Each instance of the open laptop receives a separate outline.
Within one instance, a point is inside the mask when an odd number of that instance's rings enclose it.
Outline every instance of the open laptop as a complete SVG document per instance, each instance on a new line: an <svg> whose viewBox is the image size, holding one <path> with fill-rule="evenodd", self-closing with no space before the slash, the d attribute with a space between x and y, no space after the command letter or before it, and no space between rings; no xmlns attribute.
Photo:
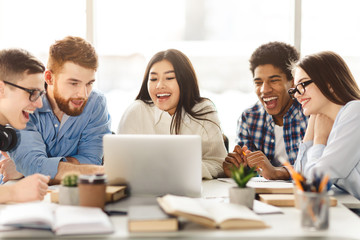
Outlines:
<svg viewBox="0 0 360 240"><path fill-rule="evenodd" d="M130 196L160 196L166 194L172 194L193 197L201 197L201 182L202 178L201 167L202 156L201 143L201 138L197 135L128 135L105 135L103 140L104 148L104 167L108 180L108 184L115 185L126 184L130 191Z"/></svg>

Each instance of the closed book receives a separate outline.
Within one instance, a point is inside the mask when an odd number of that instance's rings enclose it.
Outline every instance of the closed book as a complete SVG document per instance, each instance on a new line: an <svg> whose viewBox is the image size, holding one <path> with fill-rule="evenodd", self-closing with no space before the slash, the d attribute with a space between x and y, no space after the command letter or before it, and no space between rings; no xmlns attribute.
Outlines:
<svg viewBox="0 0 360 240"><path fill-rule="evenodd" d="M156 232L177 231L178 229L178 222L177 218L170 216L164 212L162 210L158 205L139 205L135 206L130 206L128 212L128 228L130 232Z"/></svg>
<svg viewBox="0 0 360 240"><path fill-rule="evenodd" d="M295 195L293 194L259 194L259 199L260 201L274 206L283 207L294 207L295 205ZM337 204L337 199L331 196L330 197L330 206L336 206Z"/></svg>
<svg viewBox="0 0 360 240"><path fill-rule="evenodd" d="M172 215L184 218L188 220L210 228L231 229L241 229L264 228L269 227L262 220L261 218L248 208L242 205L211 201L207 199L192 198L172 195L166 195L163 197L158 198L158 202L165 212Z"/></svg>
<svg viewBox="0 0 360 240"><path fill-rule="evenodd" d="M107 186L106 189L106 201L107 203L111 202L114 202L125 197L126 197L126 186ZM51 193L50 198L52 203L58 203L59 201L59 189L57 188L58 189L51 190Z"/></svg>

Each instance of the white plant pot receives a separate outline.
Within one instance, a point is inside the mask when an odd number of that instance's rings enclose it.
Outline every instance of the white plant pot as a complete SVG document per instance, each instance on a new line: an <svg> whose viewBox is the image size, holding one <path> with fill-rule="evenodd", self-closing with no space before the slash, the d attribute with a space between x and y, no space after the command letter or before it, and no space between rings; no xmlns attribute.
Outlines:
<svg viewBox="0 0 360 240"><path fill-rule="evenodd" d="M66 205L79 205L79 194L78 187L72 187L64 186L60 185L59 192L59 204Z"/></svg>
<svg viewBox="0 0 360 240"><path fill-rule="evenodd" d="M255 189L250 187L242 188L237 187L233 187L229 189L229 197L230 203L238 204L247 206L248 207L251 209L253 208L253 204L255 197Z"/></svg>

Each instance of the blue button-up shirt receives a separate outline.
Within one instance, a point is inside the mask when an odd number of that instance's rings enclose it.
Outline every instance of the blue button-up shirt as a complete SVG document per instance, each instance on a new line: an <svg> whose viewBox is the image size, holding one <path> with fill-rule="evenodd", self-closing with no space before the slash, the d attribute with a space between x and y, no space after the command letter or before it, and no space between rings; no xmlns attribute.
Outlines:
<svg viewBox="0 0 360 240"><path fill-rule="evenodd" d="M59 161L66 161L65 157L74 157L82 164L95 164L99 165L102 163L103 151L102 139L104 134L111 134L110 125L111 125L110 116L107 110L105 96L97 91L93 90L90 95L83 111L79 116L70 116L60 128L61 123L56 117L46 96L43 97L43 107L37 110L30 116L30 120L27 124L26 128L17 132L19 136L19 142L15 148L9 152L16 165L17 170L26 176L36 173L41 173L45 175L50 175L53 179L57 173Z"/></svg>
<svg viewBox="0 0 360 240"><path fill-rule="evenodd" d="M238 121L237 134L237 144L241 146L245 145L252 151L260 150L264 153L274 166L280 166L280 162L274 158L275 154L275 123L272 116L268 114L260 102L257 102L254 106L244 111ZM301 106L296 100L294 102L287 112L283 117L283 136L287 155L290 163L294 164L297 156L298 146L303 138L306 130L308 118L303 114Z"/></svg>

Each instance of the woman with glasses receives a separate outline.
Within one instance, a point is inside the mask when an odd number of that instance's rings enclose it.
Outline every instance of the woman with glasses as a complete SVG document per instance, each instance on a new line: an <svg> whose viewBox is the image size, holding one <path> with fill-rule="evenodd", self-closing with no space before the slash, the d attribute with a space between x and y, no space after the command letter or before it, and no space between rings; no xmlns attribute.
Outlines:
<svg viewBox="0 0 360 240"><path fill-rule="evenodd" d="M307 56L300 60L295 66L293 72L294 76L295 88L289 89L289 94L298 100L302 105L304 113L310 117L308 125L303 141L300 146L298 155L295 165L295 169L301 172L310 179L316 174L328 174L332 183L360 199L360 120L360 91L358 86L347 65L341 57L335 53L327 51Z"/></svg>

